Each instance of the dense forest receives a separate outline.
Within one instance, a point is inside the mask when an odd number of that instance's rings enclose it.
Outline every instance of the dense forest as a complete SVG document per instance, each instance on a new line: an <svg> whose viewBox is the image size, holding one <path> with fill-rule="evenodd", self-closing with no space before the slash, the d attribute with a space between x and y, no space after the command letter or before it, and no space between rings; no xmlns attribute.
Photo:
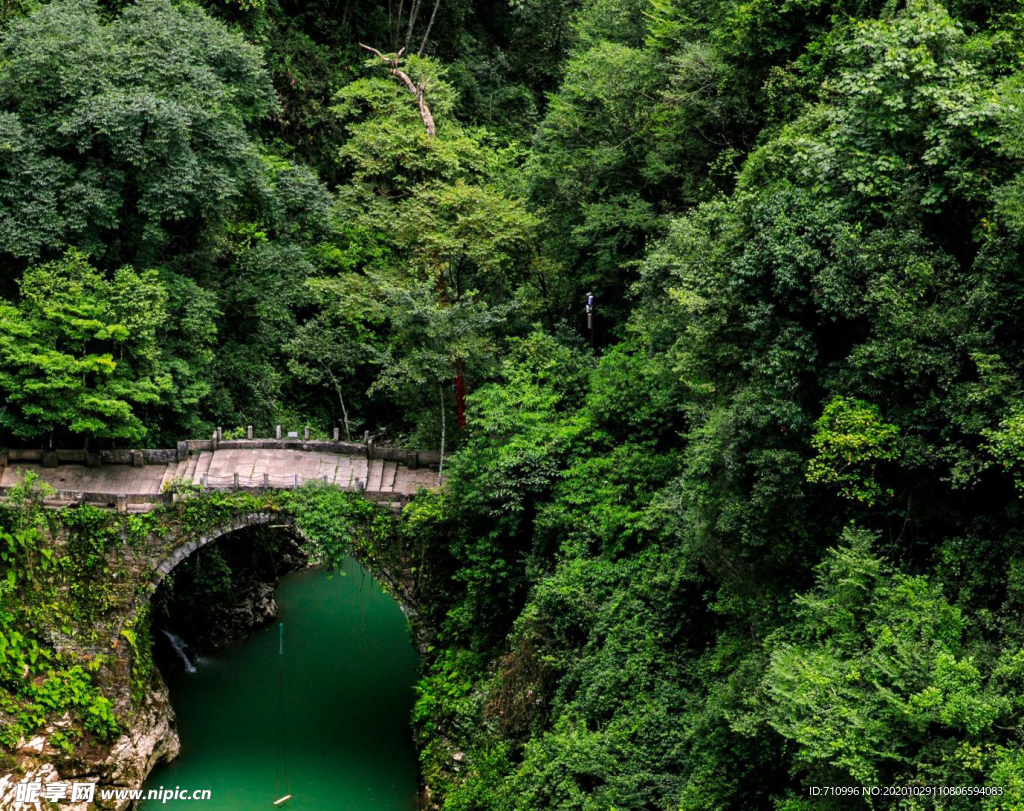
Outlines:
<svg viewBox="0 0 1024 811"><path fill-rule="evenodd" d="M445 489L416 498L401 515L401 532L432 542L421 565L434 585L424 612L435 636L423 663L414 720L424 783L444 811L696 811L700 809L1024 809L1024 10L1011 0L507 0L179 0L3 0L0 4L0 443L15 447L161 447L223 427L300 425L448 452ZM812 797L807 787L824 786L1001 786L1002 796Z"/></svg>

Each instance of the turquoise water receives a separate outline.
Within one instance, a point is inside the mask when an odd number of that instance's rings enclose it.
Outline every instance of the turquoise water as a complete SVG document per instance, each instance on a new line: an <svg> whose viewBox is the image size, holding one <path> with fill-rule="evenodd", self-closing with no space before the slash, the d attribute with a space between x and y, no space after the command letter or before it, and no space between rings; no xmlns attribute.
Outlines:
<svg viewBox="0 0 1024 811"><path fill-rule="evenodd" d="M329 580L322 570L307 570L283 577L277 593L284 630L285 738L291 800L285 807L297 811L416 811L415 755L410 737L409 718L413 697L415 657L401 610L356 562L349 560L342 575ZM210 789L212 799L200 801L151 800L140 805L146 810L188 807L211 811L274 808L278 736L278 629L276 624L201 661L195 674L177 673L168 680L183 750L177 761L156 768L143 788ZM280 793L286 793L282 775Z"/></svg>

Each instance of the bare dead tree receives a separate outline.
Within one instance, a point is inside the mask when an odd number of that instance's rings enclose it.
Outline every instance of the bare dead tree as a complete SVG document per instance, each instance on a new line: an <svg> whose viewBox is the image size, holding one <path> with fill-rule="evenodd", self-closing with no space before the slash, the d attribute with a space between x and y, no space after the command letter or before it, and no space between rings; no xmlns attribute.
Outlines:
<svg viewBox="0 0 1024 811"><path fill-rule="evenodd" d="M403 47L403 51L408 50L412 37L414 29L419 13L421 4L421 0L412 0L411 3L407 28Z"/></svg>
<svg viewBox="0 0 1024 811"><path fill-rule="evenodd" d="M421 15L425 9L425 0L409 0L408 9L405 0L387 0L389 39L390 48L397 50L400 46L407 52L411 53ZM420 40L417 54L422 55L426 48L442 0L433 0L433 4L426 28ZM352 0L345 0L347 9Z"/></svg>
<svg viewBox="0 0 1024 811"><path fill-rule="evenodd" d="M427 44L441 0L435 0L428 24L421 41L418 51L418 55L422 56Z"/></svg>
<svg viewBox="0 0 1024 811"><path fill-rule="evenodd" d="M360 43L360 47L374 54L384 62L390 74L399 80L409 91L415 99L428 136L433 138L436 134L436 127L430 110L425 98L425 82L414 83L407 73L399 67L399 62L406 48L402 48L394 57L387 57L378 50L364 44Z"/></svg>

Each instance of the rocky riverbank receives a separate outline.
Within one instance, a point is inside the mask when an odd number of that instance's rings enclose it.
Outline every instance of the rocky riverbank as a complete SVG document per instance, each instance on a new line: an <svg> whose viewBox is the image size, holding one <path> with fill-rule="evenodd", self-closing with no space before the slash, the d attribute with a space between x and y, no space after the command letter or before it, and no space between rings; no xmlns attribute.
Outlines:
<svg viewBox="0 0 1024 811"><path fill-rule="evenodd" d="M176 758L180 748L173 709L159 668L153 668L139 702L132 702L127 694L130 668L122 646L123 661L115 669L120 675L118 691L122 695L116 703L122 734L111 744L83 740L73 747L67 745L72 722L68 715L28 738L21 738L11 754L4 754L0 766L0 810L34 808L17 801L17 785L24 782L61 783L71 783L96 783L103 789L139 789L156 764ZM272 556L255 557L239 544L241 551L228 549L231 588L226 601L207 607L201 614L183 610L182 630L189 645L200 651L213 650L243 638L279 615L274 590L280 576L307 565L307 559L294 537L286 536ZM58 807L71 811L95 810L124 811L132 807L132 800L105 800L97 793L92 803L62 801ZM179 666L175 658L160 650L164 643L157 641L157 659L164 666ZM172 612L181 595L173 595L173 582L167 595L162 595L164 609ZM181 587L189 587L188 577L181 579ZM153 634L158 641L164 639L164 634Z"/></svg>
<svg viewBox="0 0 1024 811"><path fill-rule="evenodd" d="M62 783L96 783L105 789L139 789L147 775L158 763L175 758L180 750L173 709L170 704L167 688L159 672L154 672L140 706L136 707L126 722L124 732L111 746L92 745L76 747L71 755L59 746L65 732L72 726L68 716L45 728L42 733L20 741L12 759L0 774L0 809L22 809L33 807L16 802L17 784L23 782ZM131 807L131 800L104 800L97 794L92 803L61 802L59 807L65 811L85 811L90 808L106 811L122 811Z"/></svg>

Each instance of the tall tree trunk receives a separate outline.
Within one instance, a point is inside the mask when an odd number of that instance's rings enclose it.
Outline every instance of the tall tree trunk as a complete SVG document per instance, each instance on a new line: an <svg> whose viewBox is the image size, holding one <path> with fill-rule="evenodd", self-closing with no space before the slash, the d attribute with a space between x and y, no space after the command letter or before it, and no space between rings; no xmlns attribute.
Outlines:
<svg viewBox="0 0 1024 811"><path fill-rule="evenodd" d="M339 382L336 377L326 365L320 364L330 378L337 394L343 415L343 420L346 437L346 441L351 441L349 423L347 415L347 411Z"/></svg>
<svg viewBox="0 0 1024 811"><path fill-rule="evenodd" d="M346 35L349 33L350 19L352 7L352 0L346 0L343 11L342 18L342 28Z"/></svg>
<svg viewBox="0 0 1024 811"><path fill-rule="evenodd" d="M439 384L439 395L441 411L441 432L440 455L438 478L438 484L441 485L442 481L444 457L445 448L446 432L445 409L443 393L443 384Z"/></svg>
<svg viewBox="0 0 1024 811"><path fill-rule="evenodd" d="M392 16L391 12L392 8L392 0L389 0L389 20L391 32L391 48L396 51L399 46L399 41L401 26L401 19L404 12L404 0L399 0L397 15Z"/></svg>
<svg viewBox="0 0 1024 811"><path fill-rule="evenodd" d="M412 0L410 8L408 24L404 44L403 51L407 51L409 48L416 20L418 16L420 5L420 0Z"/></svg>
<svg viewBox="0 0 1024 811"><path fill-rule="evenodd" d="M459 430L465 430L466 426L465 408L466 390L465 380L461 363L457 368L457 373L455 387L456 402L458 425Z"/></svg>
<svg viewBox="0 0 1024 811"><path fill-rule="evenodd" d="M427 27L420 44L417 55L422 56L429 38L429 37L441 0L435 0L431 15L429 19Z"/></svg>

